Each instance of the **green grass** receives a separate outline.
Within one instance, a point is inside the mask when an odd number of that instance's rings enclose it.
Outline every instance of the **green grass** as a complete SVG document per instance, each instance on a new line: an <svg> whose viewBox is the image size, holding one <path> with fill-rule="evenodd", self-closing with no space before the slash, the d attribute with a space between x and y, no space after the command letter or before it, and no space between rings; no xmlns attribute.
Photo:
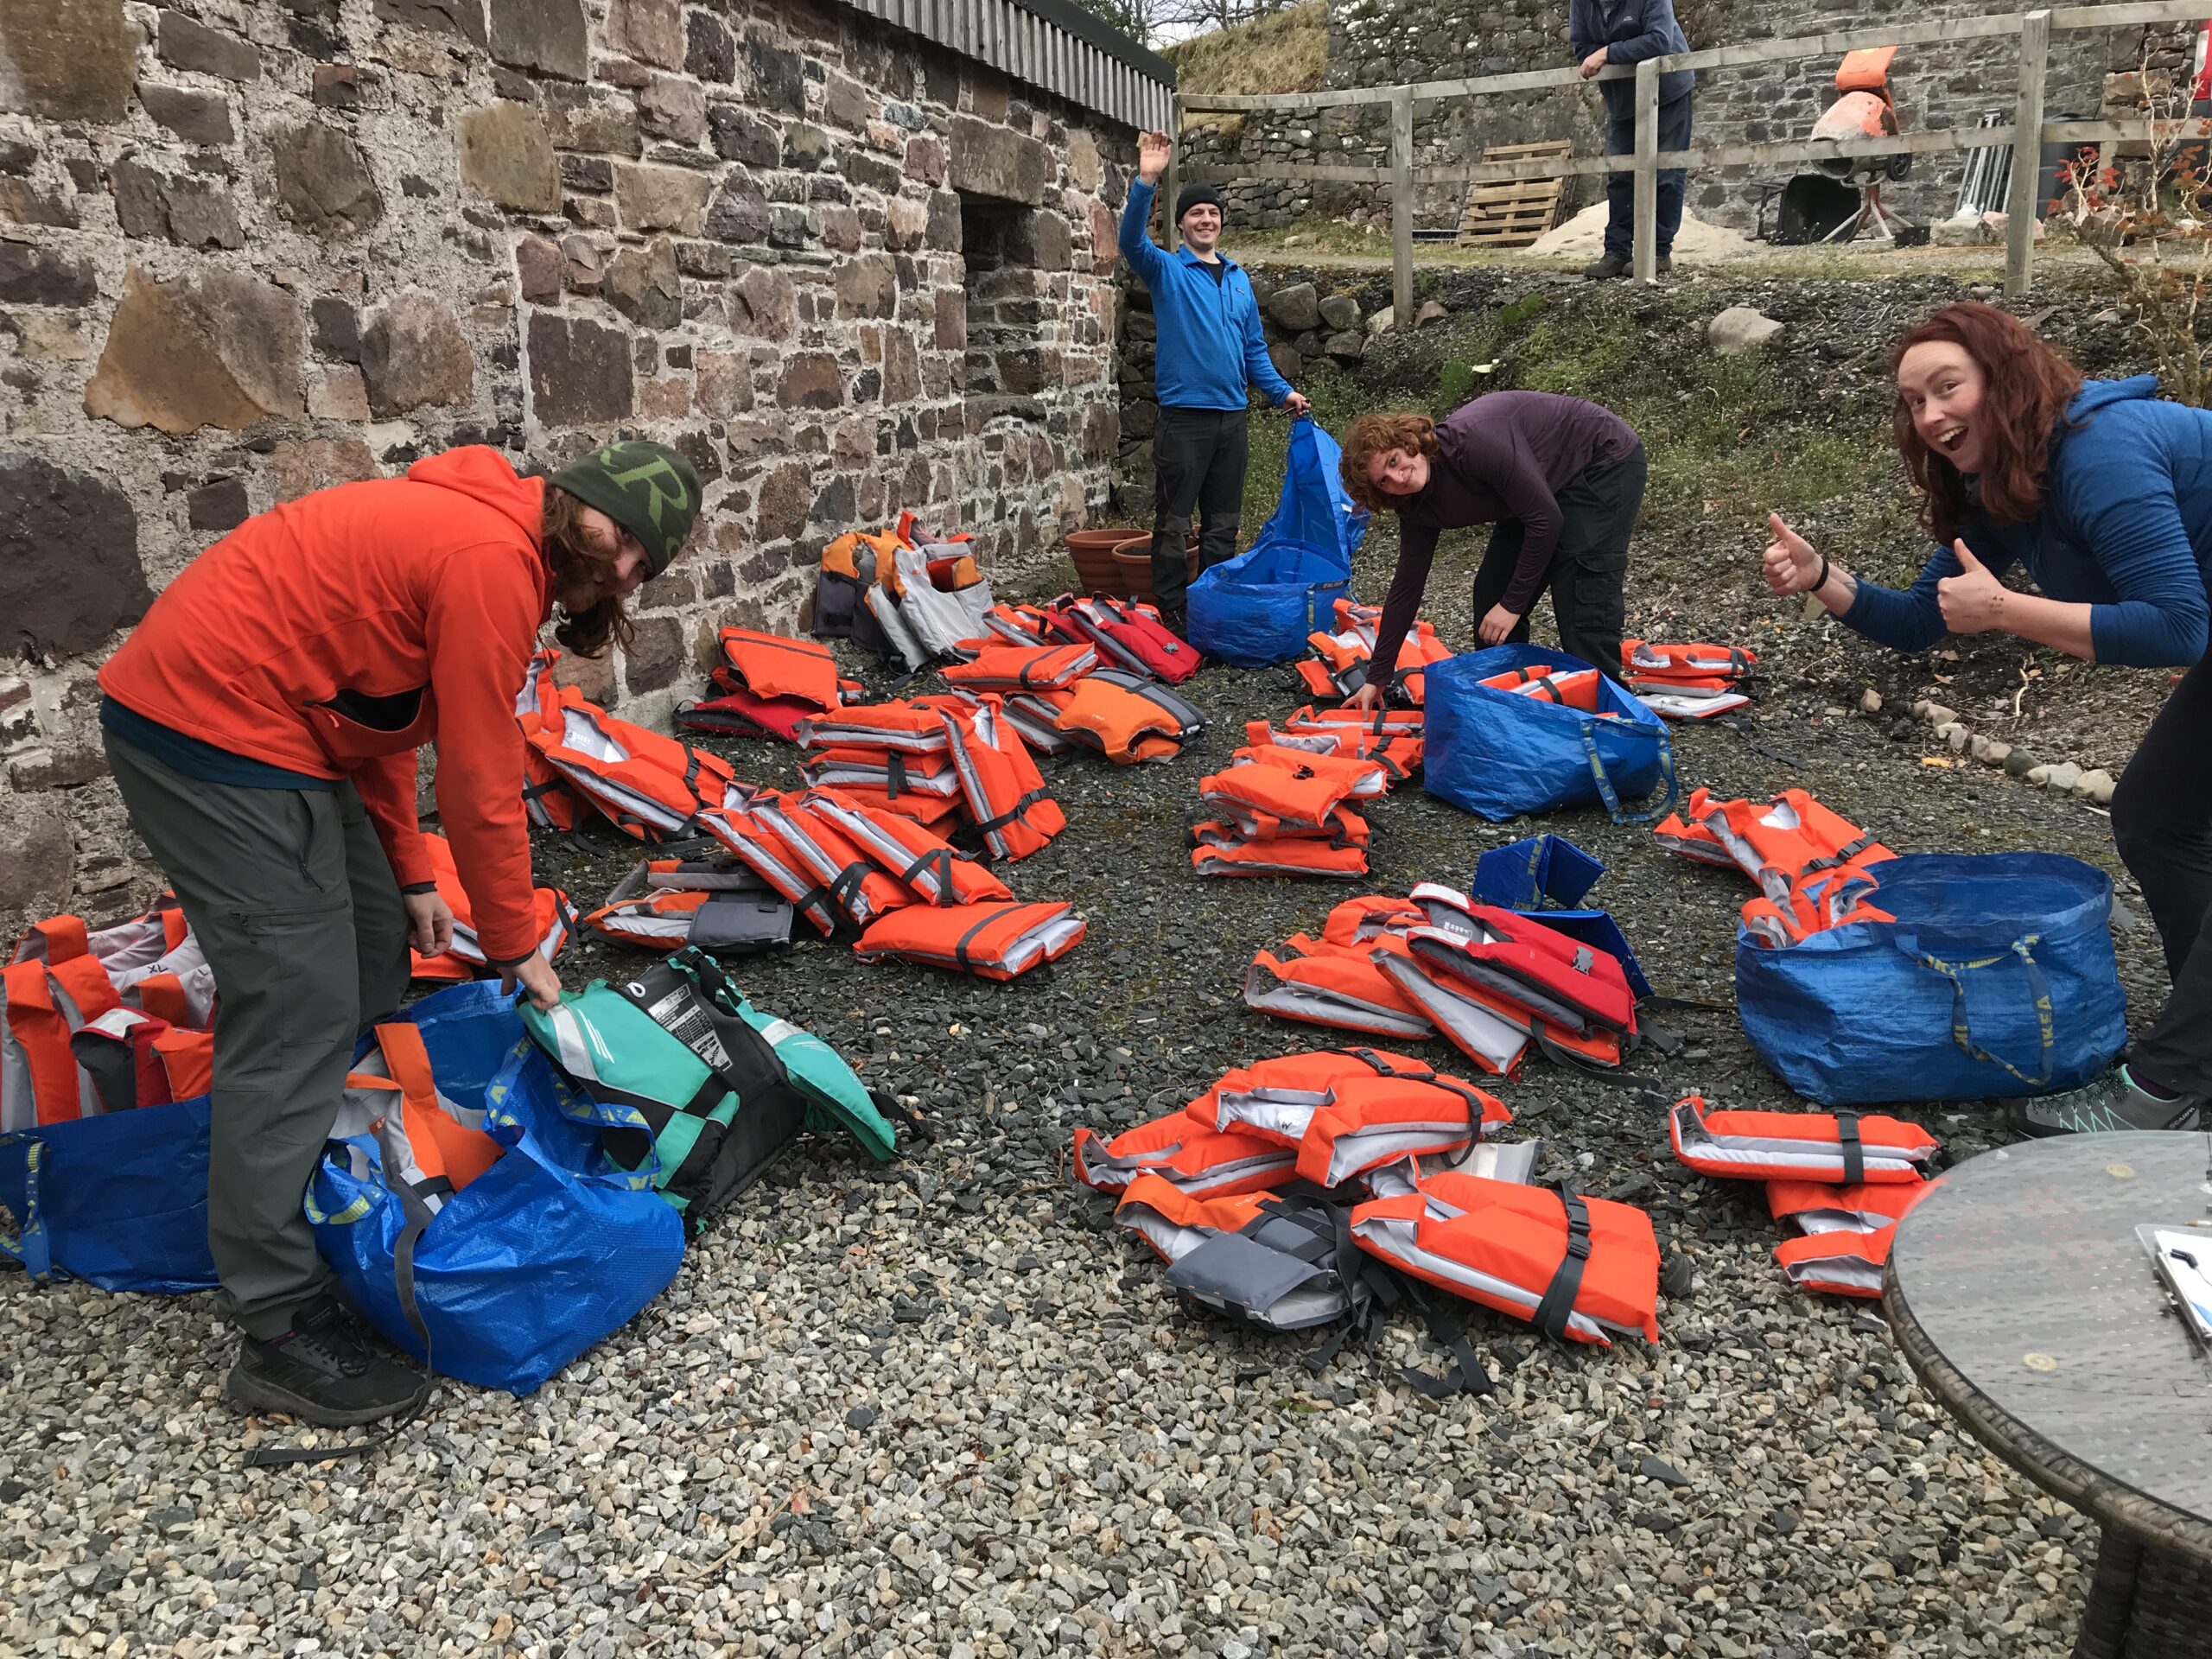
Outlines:
<svg viewBox="0 0 2212 1659"><path fill-rule="evenodd" d="M1327 12L1325 0L1309 1L1232 28L1205 34L1161 48L1161 54L1176 66L1179 91L1187 94L1245 95L1319 90L1326 71Z"/></svg>

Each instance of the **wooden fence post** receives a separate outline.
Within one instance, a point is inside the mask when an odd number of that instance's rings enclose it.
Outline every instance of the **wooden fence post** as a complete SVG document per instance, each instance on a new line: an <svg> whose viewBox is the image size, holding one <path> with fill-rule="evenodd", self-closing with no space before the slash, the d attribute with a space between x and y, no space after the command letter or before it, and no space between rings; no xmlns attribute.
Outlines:
<svg viewBox="0 0 2212 1659"><path fill-rule="evenodd" d="M1411 328L1413 300L1414 135L1412 92L1409 85L1394 88L1391 101L1391 140L1393 298L1393 326L1402 330Z"/></svg>
<svg viewBox="0 0 2212 1659"><path fill-rule="evenodd" d="M1635 87L1636 157L1634 176L1633 276L1639 282L1656 280L1657 117L1659 79L1656 59L1645 59L1637 65Z"/></svg>
<svg viewBox="0 0 2212 1659"><path fill-rule="evenodd" d="M1180 156L1182 123L1182 99L1179 93L1171 95L1167 133L1170 147L1170 155L1163 181L1164 193L1162 196L1164 230L1162 243L1166 251L1173 254L1179 246L1179 235L1174 214L1174 204L1179 195L1182 168Z"/></svg>
<svg viewBox="0 0 2212 1659"><path fill-rule="evenodd" d="M2008 298L2024 298L2031 289L2033 243L2037 228L2050 16L2047 10L2027 12L2021 20L2016 130L2007 203L2007 243L2005 291Z"/></svg>

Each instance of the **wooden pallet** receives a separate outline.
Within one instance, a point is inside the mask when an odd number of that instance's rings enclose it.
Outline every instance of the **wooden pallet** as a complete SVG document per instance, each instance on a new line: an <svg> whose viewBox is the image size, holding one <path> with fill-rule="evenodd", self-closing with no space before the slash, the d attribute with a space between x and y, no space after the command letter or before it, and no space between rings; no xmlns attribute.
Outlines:
<svg viewBox="0 0 2212 1659"><path fill-rule="evenodd" d="M1529 245L1552 227L1560 206L1564 180L1553 178L1509 181L1469 187L1457 240L1459 245L1504 249ZM1481 158L1487 163L1566 157L1573 153L1571 140L1488 146Z"/></svg>

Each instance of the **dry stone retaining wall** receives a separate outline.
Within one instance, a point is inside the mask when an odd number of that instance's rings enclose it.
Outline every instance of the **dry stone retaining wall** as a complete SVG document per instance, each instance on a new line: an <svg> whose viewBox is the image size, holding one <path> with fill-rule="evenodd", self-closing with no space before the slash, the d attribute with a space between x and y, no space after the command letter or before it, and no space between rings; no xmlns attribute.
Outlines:
<svg viewBox="0 0 2212 1659"><path fill-rule="evenodd" d="M654 711L689 682L718 622L793 623L823 540L908 508L979 535L988 569L1010 575L1104 505L1116 452L1114 226L1134 156L1128 131L829 0L0 0L0 930L56 905L116 912L146 889L99 751L92 671L182 564L247 515L328 483L385 474L454 443L491 442L524 467L550 467L617 429L676 443L708 480L706 512L689 557L646 590L634 645L618 664L575 665L594 695ZM990 232L988 280L963 262L963 234Z"/></svg>

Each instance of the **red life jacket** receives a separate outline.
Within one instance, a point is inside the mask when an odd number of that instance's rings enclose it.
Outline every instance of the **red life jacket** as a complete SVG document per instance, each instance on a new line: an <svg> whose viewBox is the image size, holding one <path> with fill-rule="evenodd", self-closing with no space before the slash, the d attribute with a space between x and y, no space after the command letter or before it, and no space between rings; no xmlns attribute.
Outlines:
<svg viewBox="0 0 2212 1659"><path fill-rule="evenodd" d="M1849 1111L1802 1113L1707 1109L1701 1096L1689 1095L1676 1103L1669 1114L1670 1139L1679 1161L1706 1174L1722 1179L1815 1181L1850 1187L1866 1183L1917 1183L1942 1148L1937 1139L1916 1124L1891 1117Z"/></svg>
<svg viewBox="0 0 2212 1659"><path fill-rule="evenodd" d="M820 712L814 704L797 697L764 698L746 690L734 690L715 697L678 704L674 713L675 722L686 728L714 734L764 737L797 742L803 723Z"/></svg>
<svg viewBox="0 0 2212 1659"><path fill-rule="evenodd" d="M1141 1172L1158 1175L1188 1194L1215 1197L1262 1192L1294 1175L1296 1151L1252 1134L1214 1132L1181 1109L1103 1140L1086 1127L1074 1129L1072 1166L1077 1179L1096 1191L1120 1192Z"/></svg>
<svg viewBox="0 0 2212 1659"><path fill-rule="evenodd" d="M1659 1252L1648 1215L1633 1205L1446 1171L1424 1174L1413 1194L1370 1200L1352 1211L1354 1242L1378 1257L1440 1287L1534 1325L1548 1335L1608 1346L1613 1334L1640 1332L1649 1341L1657 1341L1656 1305Z"/></svg>
<svg viewBox="0 0 2212 1659"><path fill-rule="evenodd" d="M1066 954L1084 936L1086 924L1065 903L1022 903L999 901L945 906L912 906L885 914L865 931L854 948L865 962L893 957L914 963L962 971L994 981L1007 981Z"/></svg>
<svg viewBox="0 0 2212 1659"><path fill-rule="evenodd" d="M1549 1023L1579 1033L1593 1026L1628 1037L1636 1034L1635 997L1618 959L1518 912L1473 903L1455 890L1423 883L1411 895L1427 912L1433 925L1407 934L1411 952L1425 969L1520 1003Z"/></svg>
<svg viewBox="0 0 2212 1659"><path fill-rule="evenodd" d="M68 1039L72 1056L107 1113L192 1098L208 1092L212 1078L213 1033L175 1027L166 1020L126 1007L118 1007L74 1030Z"/></svg>
<svg viewBox="0 0 2212 1659"><path fill-rule="evenodd" d="M1107 658L1125 669L1178 685L1197 673L1200 658L1197 650L1166 627L1154 607L1098 595L1065 594L1054 601L1049 613L1051 627L1062 639L1090 641Z"/></svg>

